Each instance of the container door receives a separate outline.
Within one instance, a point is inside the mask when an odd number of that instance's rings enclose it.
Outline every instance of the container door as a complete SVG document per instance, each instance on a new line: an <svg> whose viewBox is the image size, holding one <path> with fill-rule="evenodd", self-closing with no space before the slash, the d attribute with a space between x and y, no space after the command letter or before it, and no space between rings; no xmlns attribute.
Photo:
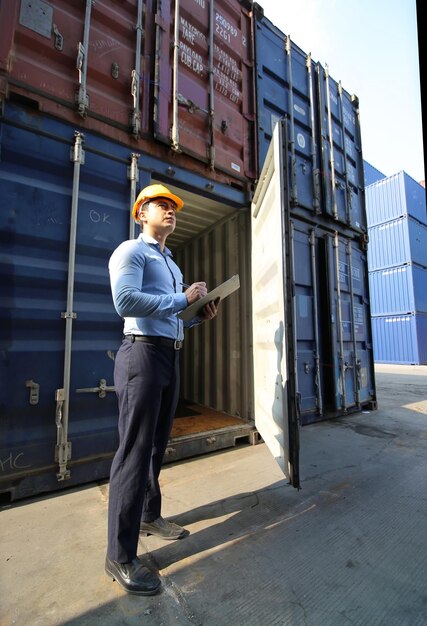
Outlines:
<svg viewBox="0 0 427 626"><path fill-rule="evenodd" d="M341 85L330 77L328 68L317 64L320 138L320 171L322 172L324 212L338 222L345 224L355 231L362 232L367 231L364 192L364 181L359 112L359 103L357 97L346 92Z"/></svg>
<svg viewBox="0 0 427 626"><path fill-rule="evenodd" d="M238 179L255 178L256 154L254 104L252 100L253 66L251 39L251 14L238 0L219 0L208 2L197 0L165 0L157 3L156 24L156 40L154 90L154 136L171 147L173 151L186 153L209 165L210 169L222 171Z"/></svg>
<svg viewBox="0 0 427 626"><path fill-rule="evenodd" d="M121 340L122 324L112 304L108 273L108 259L114 249L129 233L129 185L128 176L129 151L101 138L86 136L82 151L75 149L81 134L61 122L7 103L0 127L2 161L0 175L0 352L0 493L8 493L14 499L107 477L112 457L117 446L117 404L113 384L114 357ZM82 166L76 176L77 157Z"/></svg>
<svg viewBox="0 0 427 626"><path fill-rule="evenodd" d="M289 251L289 219L286 160L283 156L286 145L284 122L278 122L274 130L273 138L268 151L252 205L252 292L253 326L254 390L254 415L256 427L291 484L299 488L299 431L296 387L294 326L291 299L292 260Z"/></svg>

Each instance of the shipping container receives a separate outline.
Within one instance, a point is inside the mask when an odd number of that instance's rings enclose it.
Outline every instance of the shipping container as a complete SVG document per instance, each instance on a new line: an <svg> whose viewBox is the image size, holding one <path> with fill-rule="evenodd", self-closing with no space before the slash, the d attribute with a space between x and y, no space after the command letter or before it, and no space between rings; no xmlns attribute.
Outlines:
<svg viewBox="0 0 427 626"><path fill-rule="evenodd" d="M368 266L370 272L377 270L400 266L407 263L413 263L427 268L427 226L409 216L405 216L376 225L369 228Z"/></svg>
<svg viewBox="0 0 427 626"><path fill-rule="evenodd" d="M358 100L343 89L341 83L331 78L328 67L323 67L312 59L311 54L303 51L286 35L264 16L262 8L255 4L254 42L255 43L259 170L263 165L275 124L284 117L288 120L290 186L292 208L303 216L327 216L340 227L340 223L360 233L366 233L367 229L364 201L364 180Z"/></svg>
<svg viewBox="0 0 427 626"><path fill-rule="evenodd" d="M363 163L364 174L365 188L370 185L386 177L386 175L380 171L368 162L364 160ZM369 225L369 215L368 218L368 227Z"/></svg>
<svg viewBox="0 0 427 626"><path fill-rule="evenodd" d="M405 315L385 316L378 316L372 317L372 328L374 343L374 356L375 362L382 363L388 363L418 365L427 365L427 315L423 314L410 313Z"/></svg>
<svg viewBox="0 0 427 626"><path fill-rule="evenodd" d="M211 287L238 273L242 287L223 302L216 322L188 330L182 353L182 382L180 402L166 456L167 462L243 443L267 442L292 485L299 486L298 454L300 425L376 405L365 250L352 238L332 229L317 229L291 213L288 161L282 148L287 143L285 122L278 123L251 209L244 192L177 167L172 178L168 163L144 153L139 158L127 147L22 106L5 103L1 119L0 228L2 242L1 271L1 462L0 492L11 500L107 477L117 442L117 408L112 377L115 354L121 342L122 324L112 305L107 265L110 254L121 241L137 234L129 213L138 187L161 181L183 197L186 205L168 242L188 281L205 278Z"/></svg>
<svg viewBox="0 0 427 626"><path fill-rule="evenodd" d="M312 214L321 214L320 156L318 147L318 112L316 88L316 66L310 55L301 50L296 44L265 17L260 7L255 7L254 39L256 64L256 84L258 136L259 171L261 171L273 134L276 123L283 118L288 119L290 143L290 163L293 188L292 201Z"/></svg>
<svg viewBox="0 0 427 626"><path fill-rule="evenodd" d="M427 268L411 263L369 272L369 279L371 310L372 315L380 316L413 313L427 313Z"/></svg>
<svg viewBox="0 0 427 626"><path fill-rule="evenodd" d="M154 135L168 144L173 150L190 154L208 164L209 168L223 170L243 180L256 179L255 139L255 111L253 69L252 23L250 11L240 1L218 0L209 3L205 0L162 0L157 6L154 88Z"/></svg>
<svg viewBox="0 0 427 626"><path fill-rule="evenodd" d="M403 171L386 178L366 187L366 210L368 225L369 228L403 217L410 217L416 219L423 225L427 225L426 198L425 188Z"/></svg>
<svg viewBox="0 0 427 626"><path fill-rule="evenodd" d="M24 102L36 110L79 126L85 132L91 131L123 144L138 152L148 153L170 163L207 176L212 180L241 187L256 179L256 134L250 2L242 0L217 0L211 3L206 0L107 0L77 2L66 0L23 0L0 2L0 23L3 29L0 44L0 96L11 101Z"/></svg>
<svg viewBox="0 0 427 626"><path fill-rule="evenodd" d="M113 249L136 232L129 213L136 194L136 179L141 187L154 180L163 181L169 165L144 154L144 168L137 168L134 154L127 148L28 109L6 103L1 120L0 219L1 245L1 380L0 397L1 463L0 490L13 499L107 477L117 441L117 404L113 384L114 355L121 341L122 322L113 309L107 265ZM188 209L174 236L181 246L196 233L219 224L218 247L212 273L203 265L198 269L208 273L207 281L219 280L239 265L242 287L238 295L227 300L210 341L205 338L206 329L193 329L202 334L203 345L221 346L213 378L221 389L218 371L222 372L227 383L227 364L233 365L232 380L220 397L202 397L210 409L207 417L196 392L182 401L178 412L184 419L175 423L167 460L233 445L240 441L255 443L257 435L251 413L251 382L248 338L234 331L247 310L247 263L243 251L251 237L243 230L241 211L246 202L244 194L229 186L215 185L215 196L205 197L208 180L177 168L173 182L193 191L184 193ZM194 372L202 372L198 387L208 385L208 370L200 352ZM242 240L238 250L227 252L228 237L232 243ZM193 415L200 415L201 425L195 425ZM223 261L218 260L219 251L224 251ZM229 319L226 308L230 307L233 314Z"/></svg>
<svg viewBox="0 0 427 626"><path fill-rule="evenodd" d="M351 95L344 89L340 81L334 80L330 75L328 66L323 67L319 62L316 67L320 123L321 179L325 210L333 219L345 224L356 230L366 233L367 229L364 189L364 179L360 121L359 114L359 101L356 95Z"/></svg>

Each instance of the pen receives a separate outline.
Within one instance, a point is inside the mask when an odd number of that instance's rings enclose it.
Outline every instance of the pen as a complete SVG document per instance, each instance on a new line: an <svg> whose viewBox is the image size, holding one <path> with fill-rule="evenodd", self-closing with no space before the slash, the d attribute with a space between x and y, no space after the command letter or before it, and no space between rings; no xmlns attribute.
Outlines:
<svg viewBox="0 0 427 626"><path fill-rule="evenodd" d="M180 284L186 289L190 287L191 286L185 283L181 282Z"/></svg>

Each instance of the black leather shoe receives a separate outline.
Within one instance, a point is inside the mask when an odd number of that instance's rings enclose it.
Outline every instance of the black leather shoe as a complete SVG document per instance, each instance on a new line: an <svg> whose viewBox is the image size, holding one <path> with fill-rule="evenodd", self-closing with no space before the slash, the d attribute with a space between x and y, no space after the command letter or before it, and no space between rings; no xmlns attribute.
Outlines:
<svg viewBox="0 0 427 626"><path fill-rule="evenodd" d="M173 540L180 539L190 534L189 531L175 523L168 521L161 517L151 522L146 522L142 521L140 527L140 533L145 536L151 535L155 535L167 540Z"/></svg>
<svg viewBox="0 0 427 626"><path fill-rule="evenodd" d="M154 595L160 590L161 582L158 576L145 567L137 557L131 562L122 564L112 560L107 557L105 563L105 573L119 584L123 589L129 593L137 595Z"/></svg>

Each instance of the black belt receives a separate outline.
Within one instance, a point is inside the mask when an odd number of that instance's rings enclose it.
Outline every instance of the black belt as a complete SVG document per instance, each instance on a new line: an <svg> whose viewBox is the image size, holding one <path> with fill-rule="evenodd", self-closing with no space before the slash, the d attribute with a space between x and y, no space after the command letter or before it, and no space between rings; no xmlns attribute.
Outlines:
<svg viewBox="0 0 427 626"><path fill-rule="evenodd" d="M159 336L149 336L129 334L124 336L124 338L132 342L138 341L143 342L150 343L154 345L157 345L170 347L176 350L180 350L183 345L183 341L173 339Z"/></svg>

